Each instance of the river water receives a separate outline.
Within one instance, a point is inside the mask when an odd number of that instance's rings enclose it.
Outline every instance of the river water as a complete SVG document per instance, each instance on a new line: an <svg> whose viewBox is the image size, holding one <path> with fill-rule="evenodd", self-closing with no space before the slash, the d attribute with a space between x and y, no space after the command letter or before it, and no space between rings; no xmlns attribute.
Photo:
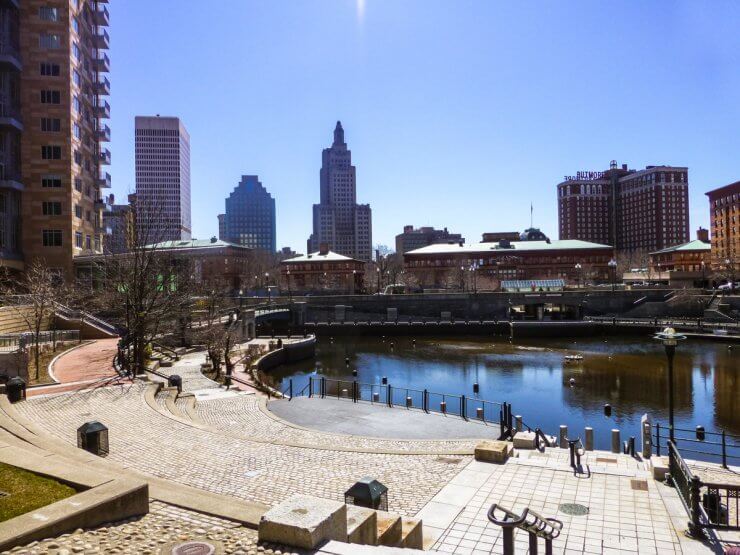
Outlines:
<svg viewBox="0 0 740 555"><path fill-rule="evenodd" d="M272 371L272 377L286 386L288 377L293 379L294 392L301 391L311 375L379 385L384 376L397 392L405 387L511 403L514 414L522 415L527 424L555 435L560 424L568 425L571 437L582 436L585 425L594 427L596 448L609 449L611 428L621 429L623 440L634 434L639 439L640 417L646 413L665 426L668 421L668 393L667 362L663 345L647 336L637 337L558 339L515 339L513 343L504 338L400 337L353 337L319 338L315 359L288 364ZM677 428L693 429L699 424L708 432L722 430L740 436L740 345L730 350L726 343L686 340L678 344L674 366L675 415ZM582 363L568 364L563 359L566 354L583 355ZM612 405L611 417L604 415L604 404ZM475 381L480 385L479 395L472 392ZM357 378L352 376L352 369L358 370Z"/></svg>

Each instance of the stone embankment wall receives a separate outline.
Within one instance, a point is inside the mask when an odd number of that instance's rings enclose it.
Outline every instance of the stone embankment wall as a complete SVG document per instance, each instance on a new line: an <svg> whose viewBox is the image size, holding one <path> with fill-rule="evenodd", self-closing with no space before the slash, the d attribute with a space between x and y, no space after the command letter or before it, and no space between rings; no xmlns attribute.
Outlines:
<svg viewBox="0 0 740 555"><path fill-rule="evenodd" d="M309 337L293 342L284 342L282 348L271 351L262 356L255 364L256 369L263 372L284 363L291 362L313 357L315 354L315 337Z"/></svg>

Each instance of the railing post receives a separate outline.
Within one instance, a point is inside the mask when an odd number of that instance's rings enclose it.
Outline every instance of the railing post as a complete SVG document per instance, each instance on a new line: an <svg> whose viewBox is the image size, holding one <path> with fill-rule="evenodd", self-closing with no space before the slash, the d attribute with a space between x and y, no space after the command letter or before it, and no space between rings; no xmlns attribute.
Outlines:
<svg viewBox="0 0 740 555"><path fill-rule="evenodd" d="M661 450L660 452L661 447L660 442L660 424L656 422L656 452L657 456L661 456Z"/></svg>
<svg viewBox="0 0 740 555"><path fill-rule="evenodd" d="M320 394L322 399L325 398L326 392L326 378L322 375L320 385L321 389L321 393Z"/></svg>
<svg viewBox="0 0 740 555"><path fill-rule="evenodd" d="M387 389L387 402L388 406L392 408L392 388L390 384L388 384Z"/></svg>
<svg viewBox="0 0 740 555"><path fill-rule="evenodd" d="M700 522L700 500L701 480L696 476L692 476L690 486L690 490L691 520L689 524L689 530L692 535L697 535L701 532Z"/></svg>
<svg viewBox="0 0 740 555"><path fill-rule="evenodd" d="M504 416L505 402L504 404L500 410L500 437L502 440L505 439L504 430Z"/></svg>
<svg viewBox="0 0 740 555"><path fill-rule="evenodd" d="M423 394L423 409L427 414L429 411L428 389L424 389Z"/></svg>
<svg viewBox="0 0 740 555"><path fill-rule="evenodd" d="M358 399L358 384L356 380L354 381L353 382L353 402L356 403L357 403Z"/></svg>
<svg viewBox="0 0 740 555"><path fill-rule="evenodd" d="M292 377L289 381L289 400L292 400L293 394L293 382Z"/></svg>
<svg viewBox="0 0 740 555"><path fill-rule="evenodd" d="M309 389L308 396L310 398L312 398L313 388L313 380L312 376L309 376L309 384L308 391Z"/></svg>
<svg viewBox="0 0 740 555"><path fill-rule="evenodd" d="M537 555L538 553L537 536L535 533L529 532L529 555Z"/></svg>
<svg viewBox="0 0 740 555"><path fill-rule="evenodd" d="M722 446L721 444L722 450L722 464L723 468L728 469L727 461L726 442L726 433L723 429L722 432Z"/></svg>
<svg viewBox="0 0 740 555"><path fill-rule="evenodd" d="M466 396L462 394L460 404L461 402L460 409L460 416L464 419L466 419Z"/></svg>

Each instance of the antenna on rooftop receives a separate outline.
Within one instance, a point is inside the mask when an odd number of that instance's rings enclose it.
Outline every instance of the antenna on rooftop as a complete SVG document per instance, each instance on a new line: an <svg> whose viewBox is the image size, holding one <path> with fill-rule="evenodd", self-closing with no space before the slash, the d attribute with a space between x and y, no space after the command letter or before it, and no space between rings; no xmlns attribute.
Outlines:
<svg viewBox="0 0 740 555"><path fill-rule="evenodd" d="M530 206L530 229L533 228L533 204L531 201Z"/></svg>

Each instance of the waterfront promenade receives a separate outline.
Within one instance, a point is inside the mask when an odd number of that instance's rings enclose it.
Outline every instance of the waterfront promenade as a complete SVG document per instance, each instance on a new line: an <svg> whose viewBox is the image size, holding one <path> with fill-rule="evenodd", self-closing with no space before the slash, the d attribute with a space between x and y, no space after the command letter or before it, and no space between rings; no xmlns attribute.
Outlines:
<svg viewBox="0 0 740 555"><path fill-rule="evenodd" d="M389 487L389 510L423 519L427 547L445 553L501 553L501 531L487 521L485 513L494 501L516 510L527 506L564 521L563 535L555 541L556 553L708 553L717 548L684 537L687 515L674 490L652 479L646 461L604 452L587 452L585 463L591 471L588 477L575 475L567 463L567 451L555 448L542 452L520 451L504 465L477 462L472 455L477 439L370 437L359 428L353 436L297 425L280 418L261 394L225 389L200 374L204 353L191 353L162 371L183 376L183 391L196 397L193 405L188 395L169 401L170 390L156 392L156 384L124 382L97 389L39 395L12 406L8 414L30 422L50 437L74 446L76 429L83 421L100 420L110 428L110 452L107 462L169 484L174 488L188 486L250 502L275 505L296 492L341 501L345 490L360 477L373 476ZM222 536L244 544L230 552L257 552L255 533L239 528L235 532L228 523L215 523ZM79 552L100 552L99 543L118 533L115 525L96 535L96 544L86 537ZM159 530L144 525L136 537L125 541L143 541L149 550ZM186 530L188 518L207 523L206 516L181 512L173 525ZM588 508L588 515L570 516L563 512L563 504L579 504ZM394 415L395 408L386 412L396 426L404 426ZM19 552L42 553L43 544ZM162 511L176 510L168 506L154 510L154 521ZM424 415L433 427L439 416Z"/></svg>

